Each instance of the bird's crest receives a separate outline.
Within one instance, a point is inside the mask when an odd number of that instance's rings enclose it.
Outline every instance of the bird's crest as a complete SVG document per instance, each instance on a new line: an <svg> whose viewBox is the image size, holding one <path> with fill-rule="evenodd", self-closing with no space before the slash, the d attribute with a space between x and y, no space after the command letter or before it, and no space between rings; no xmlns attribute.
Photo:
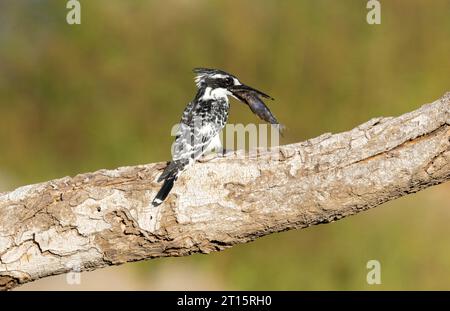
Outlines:
<svg viewBox="0 0 450 311"><path fill-rule="evenodd" d="M193 71L196 75L194 80L198 88L200 88L203 84L207 78L223 78L229 76L234 77L234 76L222 70L217 69L201 68L194 68Z"/></svg>

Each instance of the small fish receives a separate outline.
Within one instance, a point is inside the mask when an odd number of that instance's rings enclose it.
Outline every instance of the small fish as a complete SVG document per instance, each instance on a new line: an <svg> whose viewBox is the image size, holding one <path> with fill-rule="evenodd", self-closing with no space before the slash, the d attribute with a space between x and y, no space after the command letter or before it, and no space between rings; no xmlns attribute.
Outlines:
<svg viewBox="0 0 450 311"><path fill-rule="evenodd" d="M273 100L273 98L266 94L259 91L246 89L243 89L238 91L234 91L233 93L237 98L245 103L249 106L253 113L255 113L258 117L267 122L275 126L281 134L284 130L285 126L279 123L275 117L259 96L269 99Z"/></svg>

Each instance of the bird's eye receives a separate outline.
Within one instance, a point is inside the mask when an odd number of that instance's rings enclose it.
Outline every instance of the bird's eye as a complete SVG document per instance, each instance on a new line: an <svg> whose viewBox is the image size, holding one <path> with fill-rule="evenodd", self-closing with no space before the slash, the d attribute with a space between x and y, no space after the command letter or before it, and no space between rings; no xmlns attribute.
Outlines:
<svg viewBox="0 0 450 311"><path fill-rule="evenodd" d="M233 85L234 83L234 82L233 78L229 77L227 77L226 79L225 77L225 82L229 85Z"/></svg>

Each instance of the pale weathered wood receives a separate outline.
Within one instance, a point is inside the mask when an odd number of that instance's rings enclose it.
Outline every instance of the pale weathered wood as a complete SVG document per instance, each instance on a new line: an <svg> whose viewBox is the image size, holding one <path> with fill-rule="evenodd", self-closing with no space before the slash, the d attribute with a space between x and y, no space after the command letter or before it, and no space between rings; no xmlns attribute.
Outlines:
<svg viewBox="0 0 450 311"><path fill-rule="evenodd" d="M0 194L0 289L7 289L48 276L67 272L73 269L90 270L126 262L166 256L183 256L198 252L219 251L238 243L244 243L273 232L331 222L450 179L450 92L443 98L397 118L375 118L348 132L333 135L325 134L305 142L280 147L249 157L241 152L205 163L197 163L178 180L167 202L157 208L151 207L151 200L160 186L155 181L165 164L161 163L98 171L23 187L11 192Z"/></svg>

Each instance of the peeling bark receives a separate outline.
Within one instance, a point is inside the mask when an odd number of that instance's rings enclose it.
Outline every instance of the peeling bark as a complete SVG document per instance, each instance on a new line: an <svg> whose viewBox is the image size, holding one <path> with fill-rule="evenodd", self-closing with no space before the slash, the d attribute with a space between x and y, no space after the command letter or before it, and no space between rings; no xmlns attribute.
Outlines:
<svg viewBox="0 0 450 311"><path fill-rule="evenodd" d="M222 250L238 243L244 243L274 232L331 222L450 179L450 92L439 100L396 118L375 118L347 132L333 135L328 133L301 143L282 146L250 156L238 151L228 157L196 164L182 175L165 203L155 209L150 203L160 186L156 180L166 164L160 163L98 171L27 186L0 195L0 289L7 290L24 283L73 270L85 271L127 262L167 256L183 256L198 252L205 253Z"/></svg>

